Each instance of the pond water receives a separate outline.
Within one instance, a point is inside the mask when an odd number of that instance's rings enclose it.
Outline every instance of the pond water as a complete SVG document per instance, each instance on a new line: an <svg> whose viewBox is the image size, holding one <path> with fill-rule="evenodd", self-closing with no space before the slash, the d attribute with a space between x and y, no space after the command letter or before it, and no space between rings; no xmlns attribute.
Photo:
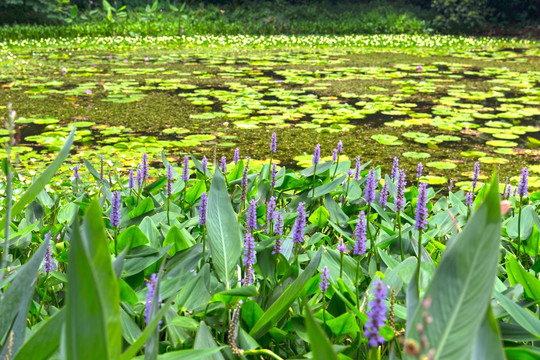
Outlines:
<svg viewBox="0 0 540 360"><path fill-rule="evenodd" d="M74 123L78 127L71 163L81 163L83 158L97 163L99 154L104 154L110 166L124 170L135 167L144 151L157 163L163 151L172 162L190 152L211 159L226 156L231 159L235 148L255 160L268 161L271 132L278 133L278 151L274 159L290 169L309 166L314 145L321 143L323 157L329 158L339 139L344 143L344 156L383 166L383 172L389 172L394 155L400 157L401 164L409 168L412 178L417 162L424 162L426 180L433 184L445 184L450 177L464 181L460 185L466 186L476 160L481 163L484 177L488 177L493 166L499 167L502 175L517 179L520 167L528 165L532 171L531 187L540 187L540 156L540 45L534 42L496 43L486 41L466 46L454 46L451 41L439 46L417 44L413 46L332 46L331 42L322 46L284 46L205 43L200 45L164 41L159 48L147 44L125 47L87 44L83 46L20 44L0 47L0 106L11 102L18 115L16 141L17 166L22 176L33 175L53 158Z"/></svg>

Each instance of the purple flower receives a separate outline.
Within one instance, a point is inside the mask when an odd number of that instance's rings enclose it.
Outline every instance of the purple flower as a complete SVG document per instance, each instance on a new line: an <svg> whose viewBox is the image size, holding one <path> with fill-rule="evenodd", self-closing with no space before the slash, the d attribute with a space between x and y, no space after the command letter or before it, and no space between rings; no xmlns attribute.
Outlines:
<svg viewBox="0 0 540 360"><path fill-rule="evenodd" d="M271 174L271 178L270 185L273 189L276 185L276 179L277 173L276 164L274 163L272 163Z"/></svg>
<svg viewBox="0 0 540 360"><path fill-rule="evenodd" d="M208 198L206 192L202 192L200 199L199 214L199 224L203 227L206 223L206 218L207 208Z"/></svg>
<svg viewBox="0 0 540 360"><path fill-rule="evenodd" d="M84 92L88 95L91 95L92 94L92 90L89 89Z"/></svg>
<svg viewBox="0 0 540 360"><path fill-rule="evenodd" d="M277 211L275 211L273 217L276 221L275 220L274 232L277 237L276 240L274 248L272 254L279 254L281 251L281 245L282 241L281 237L283 234L284 219L281 213Z"/></svg>
<svg viewBox="0 0 540 360"><path fill-rule="evenodd" d="M403 170L398 170L398 179L396 189L396 194L394 200L395 211L400 211L404 209L404 194L406 185L405 176L405 171Z"/></svg>
<svg viewBox="0 0 540 360"><path fill-rule="evenodd" d="M253 284L253 266L255 263L256 256L255 247L255 242L253 236L248 231L245 235L244 248L244 252L243 263L246 268L246 276L244 280L244 285L249 285Z"/></svg>
<svg viewBox="0 0 540 360"><path fill-rule="evenodd" d="M299 243L303 242L303 240L306 224L306 212L304 206L305 206L305 202L301 202L298 204L297 211L297 217L295 221L295 225L294 226L292 239L293 243Z"/></svg>
<svg viewBox="0 0 540 360"><path fill-rule="evenodd" d="M398 179L399 173L399 161L398 157L394 157L393 162L391 173L391 177L394 181Z"/></svg>
<svg viewBox="0 0 540 360"><path fill-rule="evenodd" d="M137 170L136 178L137 178L138 187L142 187L144 182L144 172L142 168L141 164L139 164Z"/></svg>
<svg viewBox="0 0 540 360"><path fill-rule="evenodd" d="M52 273L50 272L55 269L55 266L53 256L52 238L51 231L50 231L46 233L44 241L48 241L49 242L47 248L44 259L43 264L43 271L48 274L48 273Z"/></svg>
<svg viewBox="0 0 540 360"><path fill-rule="evenodd" d="M337 150L338 152L342 152L343 150L343 144L341 140L339 142L338 140L337 146Z"/></svg>
<svg viewBox="0 0 540 360"><path fill-rule="evenodd" d="M417 68L417 72L421 72L422 70L422 65L418 65Z"/></svg>
<svg viewBox="0 0 540 360"><path fill-rule="evenodd" d="M333 149L332 154L332 161L335 162L337 161L338 157L338 151L337 149Z"/></svg>
<svg viewBox="0 0 540 360"><path fill-rule="evenodd" d="M145 323L148 324L151 320L150 316L151 316L152 303L154 298L157 286L157 277L155 273L150 276L150 280L146 283L147 291L145 305ZM158 295L158 306L159 308L159 303L161 303L161 297L162 296ZM159 325L158 327L158 333L159 331ZM159 323L161 326L161 321Z"/></svg>
<svg viewBox="0 0 540 360"><path fill-rule="evenodd" d="M275 215L276 201L275 197L272 196L267 203L267 212L266 216L267 222L269 222L273 221Z"/></svg>
<svg viewBox="0 0 540 360"><path fill-rule="evenodd" d="M237 148L234 150L234 154L233 159L235 166L238 162L240 157L239 151L239 148Z"/></svg>
<svg viewBox="0 0 540 360"><path fill-rule="evenodd" d="M364 197L365 201L369 204L373 203L375 201L375 197L376 179L375 173L373 169L369 171L368 178L366 182L366 184L364 192Z"/></svg>
<svg viewBox="0 0 540 360"><path fill-rule="evenodd" d="M427 229L427 184L422 182L419 186L419 193L417 199L416 211L415 216L415 230Z"/></svg>
<svg viewBox="0 0 540 360"><path fill-rule="evenodd" d="M189 180L190 175L189 164L189 157L187 156L185 156L183 160L183 168L182 175L182 179L186 184Z"/></svg>
<svg viewBox="0 0 540 360"><path fill-rule="evenodd" d="M419 180L422 176L423 169L423 165L420 161L420 163L418 163L417 168L417 177Z"/></svg>
<svg viewBox="0 0 540 360"><path fill-rule="evenodd" d="M448 189L449 193L451 193L453 189L454 185L454 179L452 178L450 179L449 180Z"/></svg>
<svg viewBox="0 0 540 360"><path fill-rule="evenodd" d="M315 166L319 164L320 160L320 144L317 144L315 147L312 162L313 166Z"/></svg>
<svg viewBox="0 0 540 360"><path fill-rule="evenodd" d="M386 181L381 190L379 198L379 202L380 206L384 208L386 206L388 198L389 193L388 192L388 186Z"/></svg>
<svg viewBox="0 0 540 360"><path fill-rule="evenodd" d="M248 231L252 231L257 230L257 212L256 214L257 208L256 201L252 198L249 203L248 214L246 225L246 230Z"/></svg>
<svg viewBox="0 0 540 360"><path fill-rule="evenodd" d="M79 165L75 165L73 168L74 172L73 174L74 178L78 180L79 178L80 180L79 170L80 166Z"/></svg>
<svg viewBox="0 0 540 360"><path fill-rule="evenodd" d="M275 132L273 133L272 133L270 149L271 152L275 153L277 149L277 136Z"/></svg>
<svg viewBox="0 0 540 360"><path fill-rule="evenodd" d="M226 156L222 156L221 158L220 165L221 170L224 175L227 171L227 163Z"/></svg>
<svg viewBox="0 0 540 360"><path fill-rule="evenodd" d="M512 186L509 184L508 183L504 196L504 198L507 199L511 196L512 192Z"/></svg>
<svg viewBox="0 0 540 360"><path fill-rule="evenodd" d="M347 250L347 249L343 241L342 237L340 237L339 240L337 247L337 251L341 253L345 253Z"/></svg>
<svg viewBox="0 0 540 360"><path fill-rule="evenodd" d="M142 174L144 178L144 180L147 180L149 176L148 157L149 156L145 153L143 153L142 158L141 166Z"/></svg>
<svg viewBox="0 0 540 360"><path fill-rule="evenodd" d="M128 186L130 190L134 188L135 187L134 184L134 173L132 169L131 171L130 169L129 174Z"/></svg>
<svg viewBox="0 0 540 360"><path fill-rule="evenodd" d="M370 309L367 313L368 319L364 328L365 332L364 333L371 347L376 347L384 343L384 339L379 330L385 325L386 315L386 310L387 312L385 301L386 300L387 288L380 280L374 280L372 289L374 298L368 304Z"/></svg>
<svg viewBox="0 0 540 360"><path fill-rule="evenodd" d="M519 197L523 197L527 196L528 190L528 181L529 171L527 167L523 167L519 184L517 188L517 193L521 196Z"/></svg>
<svg viewBox="0 0 540 360"><path fill-rule="evenodd" d="M367 228L366 217L364 211L361 211L359 215L353 235L353 240L355 240L355 244L353 248L353 255L361 255L365 254L366 250L366 240Z"/></svg>
<svg viewBox="0 0 540 360"><path fill-rule="evenodd" d="M320 277L321 280L319 284L320 289L323 296L323 298L325 294L328 289L329 285L329 269L325 266L322 270Z"/></svg>
<svg viewBox="0 0 540 360"><path fill-rule="evenodd" d="M204 157L203 155L203 158L201 162L201 165L203 174L206 174L207 170L208 160L205 155Z"/></svg>
<svg viewBox="0 0 540 360"><path fill-rule="evenodd" d="M476 186L479 175L480 170L480 166L479 162L475 162L474 167L472 181L472 185L473 191Z"/></svg>
<svg viewBox="0 0 540 360"><path fill-rule="evenodd" d="M358 181L360 180L361 174L361 167L360 156L357 156L356 159L356 163L355 167L353 180Z"/></svg>
<svg viewBox="0 0 540 360"><path fill-rule="evenodd" d="M171 165L169 164L166 171L167 184L166 185L166 195L169 196L172 194L173 175L173 169Z"/></svg>
<svg viewBox="0 0 540 360"><path fill-rule="evenodd" d="M120 225L121 217L120 208L121 210L121 196L120 191L114 191L113 194L111 206L110 219L110 225L114 227L116 227Z"/></svg>
<svg viewBox="0 0 540 360"><path fill-rule="evenodd" d="M465 205L470 206L473 204L473 195L472 191L468 191L466 194L465 203Z"/></svg>

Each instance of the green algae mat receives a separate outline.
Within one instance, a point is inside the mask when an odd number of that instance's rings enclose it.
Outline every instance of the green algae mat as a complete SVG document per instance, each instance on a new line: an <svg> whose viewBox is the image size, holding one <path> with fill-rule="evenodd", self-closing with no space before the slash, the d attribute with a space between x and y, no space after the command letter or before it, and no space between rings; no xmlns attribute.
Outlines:
<svg viewBox="0 0 540 360"><path fill-rule="evenodd" d="M142 153L148 153L151 160L157 163L163 150L172 161L190 153L210 158L232 157L235 148L255 160L266 161L269 134L276 131L282 144L277 161L283 166L295 168L310 166L313 147L322 143L322 157L330 159L332 148L339 139L344 143L344 153L351 160L358 156L364 161L373 160L389 167L394 156L400 157L401 165L413 170L418 162L424 163L425 182L442 185L453 179L466 188L474 162L479 161L486 168L499 167L502 175L517 183L520 168L527 165L531 171L530 187L540 187L540 43L520 40L439 36L379 36L280 36L182 37L24 40L0 43L0 117L6 119L8 102L17 112L17 143L14 149L20 181L27 182L51 160L74 125L77 129L71 161L64 170L86 159L97 162L99 153L105 155L110 167L123 170L136 165ZM7 137L7 131L0 130L0 136Z"/></svg>

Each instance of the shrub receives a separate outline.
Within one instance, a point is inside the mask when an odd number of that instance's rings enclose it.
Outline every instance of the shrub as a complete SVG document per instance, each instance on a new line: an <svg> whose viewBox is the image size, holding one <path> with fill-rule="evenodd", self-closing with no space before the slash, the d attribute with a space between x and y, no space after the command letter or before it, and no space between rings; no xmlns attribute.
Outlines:
<svg viewBox="0 0 540 360"><path fill-rule="evenodd" d="M488 12L487 4L488 0L432 0L432 9L437 13L433 22L434 27L441 31L454 33L465 32L473 30L479 30L485 26Z"/></svg>

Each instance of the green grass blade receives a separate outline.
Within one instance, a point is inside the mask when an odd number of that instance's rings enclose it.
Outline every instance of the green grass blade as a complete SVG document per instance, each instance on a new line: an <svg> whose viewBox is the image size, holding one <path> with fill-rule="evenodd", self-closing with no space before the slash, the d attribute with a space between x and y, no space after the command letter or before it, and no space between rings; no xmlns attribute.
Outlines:
<svg viewBox="0 0 540 360"><path fill-rule="evenodd" d="M13 360L27 360L25 359L41 360L48 359L50 355L56 351L60 343L61 332L66 318L66 311L62 309L54 315L33 334L23 345L16 354Z"/></svg>
<svg viewBox="0 0 540 360"><path fill-rule="evenodd" d="M306 300L305 305L305 318L306 328L311 347L312 352L314 360L337 360L338 358L334 352L332 348L331 344L323 330L320 325L316 322Z"/></svg>

